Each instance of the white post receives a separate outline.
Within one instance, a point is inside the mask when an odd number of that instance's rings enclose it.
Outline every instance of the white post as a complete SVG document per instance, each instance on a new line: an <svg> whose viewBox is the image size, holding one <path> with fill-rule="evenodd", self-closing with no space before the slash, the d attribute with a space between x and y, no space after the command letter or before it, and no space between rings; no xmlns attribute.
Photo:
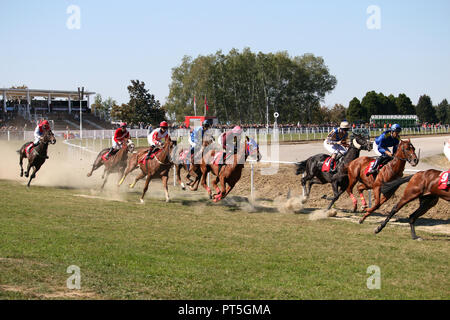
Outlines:
<svg viewBox="0 0 450 320"><path fill-rule="evenodd" d="M71 99L69 94L68 99L68 111L70 115L71 112Z"/></svg>
<svg viewBox="0 0 450 320"><path fill-rule="evenodd" d="M51 95L52 94L48 93L48 112L50 113L51 112L50 108L51 102Z"/></svg>
<svg viewBox="0 0 450 320"><path fill-rule="evenodd" d="M3 94L3 101L4 113L8 112L7 111L7 107L6 103L7 99L6 92L4 89Z"/></svg>
<svg viewBox="0 0 450 320"><path fill-rule="evenodd" d="M306 193L305 191L305 188L302 184L302 194L304 198ZM305 173L303 173L302 176L303 179L305 177Z"/></svg>
<svg viewBox="0 0 450 320"><path fill-rule="evenodd" d="M176 185L176 165L174 165L173 168L174 169L173 172L173 184L175 188Z"/></svg>
<svg viewBox="0 0 450 320"><path fill-rule="evenodd" d="M254 200L254 165L252 161L251 164L251 199Z"/></svg>
<svg viewBox="0 0 450 320"><path fill-rule="evenodd" d="M8 129L7 133L8 141L10 141L10 132Z"/></svg>

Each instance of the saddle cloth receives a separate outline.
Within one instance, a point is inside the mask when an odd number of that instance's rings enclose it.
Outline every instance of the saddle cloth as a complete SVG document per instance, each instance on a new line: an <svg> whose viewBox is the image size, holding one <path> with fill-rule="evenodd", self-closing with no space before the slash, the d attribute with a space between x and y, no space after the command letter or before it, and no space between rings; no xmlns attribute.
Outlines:
<svg viewBox="0 0 450 320"><path fill-rule="evenodd" d="M366 168L364 172L364 173L367 177L368 172L371 170L372 170L374 164L376 160L372 160ZM379 168L382 168L383 166L384 165L380 165Z"/></svg>
<svg viewBox="0 0 450 320"><path fill-rule="evenodd" d="M322 166L322 172L329 172L331 168L331 165L332 159L333 158L329 157L327 158L326 158ZM333 170L336 168L336 161L334 161Z"/></svg>
<svg viewBox="0 0 450 320"><path fill-rule="evenodd" d="M225 152L218 152L214 157L213 164L215 165L219 165L222 159L223 153ZM226 164L226 162L230 157L232 155L231 153L227 155L223 164Z"/></svg>
<svg viewBox="0 0 450 320"><path fill-rule="evenodd" d="M140 160L137 162L145 165L147 161L146 159L147 153L144 153ZM154 159L156 155L160 153L163 150L161 149L156 150L158 151L153 152L150 156L149 160L150 160Z"/></svg>
<svg viewBox="0 0 450 320"><path fill-rule="evenodd" d="M34 143L32 142L25 148L26 156L28 157L33 149L33 147Z"/></svg>
<svg viewBox="0 0 450 320"><path fill-rule="evenodd" d="M445 190L448 188L448 185L447 185L450 173L450 170L447 171L443 172L442 172L439 177L439 184L438 189Z"/></svg>

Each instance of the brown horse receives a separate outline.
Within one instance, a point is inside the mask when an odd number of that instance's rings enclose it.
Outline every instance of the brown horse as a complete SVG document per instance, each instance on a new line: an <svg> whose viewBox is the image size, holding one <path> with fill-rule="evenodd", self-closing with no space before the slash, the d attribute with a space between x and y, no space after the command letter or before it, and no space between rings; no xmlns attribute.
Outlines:
<svg viewBox="0 0 450 320"><path fill-rule="evenodd" d="M127 162L127 166L123 173L123 174L118 184L118 186L120 186L128 175L130 173L136 169L139 168L139 160L144 152L147 153L149 149L148 147L141 147L136 149L132 152L128 158Z"/></svg>
<svg viewBox="0 0 450 320"><path fill-rule="evenodd" d="M144 197L151 179L156 177L161 179L165 190L166 202L170 201L168 190L168 177L170 169L173 164L171 160L170 153L172 149L176 144L176 141L170 140L169 136L166 136L165 141L163 148L159 151L155 153L153 158L145 161L143 162L145 163L139 162L139 166L141 170L140 174L136 177L134 181L129 187L133 189L137 181L147 176L141 199L140 198L141 203L144 203ZM138 154L139 160L146 156L146 150Z"/></svg>
<svg viewBox="0 0 450 320"><path fill-rule="evenodd" d="M56 139L52 131L48 129L40 138L39 144L31 150L30 154L27 155L26 150L28 146L32 143L31 141L26 143L17 151L19 154L20 176L21 178L25 173L25 177L29 176L30 169L33 168L33 172L30 177L28 182L27 187L30 187L30 184L33 178L35 178L37 172L47 159L47 154L48 144L56 144ZM23 167L23 161L24 157L28 159L27 169L24 174Z"/></svg>
<svg viewBox="0 0 450 320"><path fill-rule="evenodd" d="M371 176L366 176L365 170L375 158L369 157L361 157L350 162L348 169L349 184L346 191L353 201L353 211L356 212L357 208L357 201L353 194L353 188L358 181L361 184L357 187L364 209L366 210L366 214L358 221L362 224L368 216L377 209L393 195L385 194L381 195L380 189L383 184L396 179L402 176L407 161L413 166L417 165L419 161L415 153L415 149L409 140L402 140L399 145L393 159L389 163L382 167L376 177ZM363 193L364 190L368 190L373 189L375 204L372 208L367 209L366 202Z"/></svg>
<svg viewBox="0 0 450 320"><path fill-rule="evenodd" d="M441 198L446 201L450 201L450 189L448 188L444 190L438 188L440 175L441 175L442 171L431 169L432 170L421 171L413 175L393 181L383 186L384 191L388 193L397 188L402 184L409 181L402 197L399 201L393 208L384 222L376 228L375 233L379 233L386 225L393 215L401 209L406 204L418 198L420 203L420 207L409 216L409 222L411 230L411 235L413 240L421 240L421 238L416 235L414 225L415 221L424 214L431 208L436 205L440 197Z"/></svg>
<svg viewBox="0 0 450 320"><path fill-rule="evenodd" d="M123 143L120 149L116 153L112 155L105 161L104 156L109 152L109 148L106 148L100 151L97 157L92 166L91 171L87 175L87 177L90 177L94 171L104 165L105 168L102 177L104 180L101 189L103 189L107 181L109 175L114 172L118 172L121 178L127 164L128 152L133 152L134 148L134 144L130 138L127 143Z"/></svg>
<svg viewBox="0 0 450 320"><path fill-rule="evenodd" d="M217 193L214 197L214 202L217 202L225 198L231 191L240 179L244 165L244 164L248 157L255 154L257 162L261 160L261 155L259 151L259 145L252 139L245 137L244 148L241 148L234 153L232 163L228 160L221 166L214 161L218 150L212 150L207 152L200 165L202 173L201 180L202 185L208 193L211 200L213 197L211 190L206 183L206 177L209 172L211 172L217 177L211 182ZM220 187L219 189L218 182L220 182Z"/></svg>

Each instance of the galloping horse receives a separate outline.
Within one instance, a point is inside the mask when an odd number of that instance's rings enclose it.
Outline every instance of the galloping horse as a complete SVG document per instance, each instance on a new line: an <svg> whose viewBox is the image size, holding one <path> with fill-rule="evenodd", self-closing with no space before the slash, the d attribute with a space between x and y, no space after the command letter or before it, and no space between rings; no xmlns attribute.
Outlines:
<svg viewBox="0 0 450 320"><path fill-rule="evenodd" d="M400 186L400 185L409 181L402 197L399 201L393 208L384 222L376 228L375 233L379 233L383 229L394 214L400 210L403 206L419 197L420 204L419 208L412 213L409 217L409 222L411 230L411 235L413 240L421 240L421 238L416 235L414 225L415 221L424 214L431 208L437 204L439 198L450 201L450 188L442 189L438 188L442 171L431 169L432 170L421 171L411 176L399 179L386 184L382 187L382 191L389 193Z"/></svg>
<svg viewBox="0 0 450 320"><path fill-rule="evenodd" d="M181 169L183 168L187 173L185 179L189 181L185 184L187 185L191 191L197 191L200 181L202 174L199 161L193 161L190 151L190 147L188 150L180 149L182 150L176 150L174 153L173 159L177 159L179 161L175 161L177 183L181 185L182 189L186 190L181 178ZM214 136L207 134L203 137L202 146L198 153L200 155L204 154L204 150L209 146L215 141ZM195 174L195 178L193 181L190 177ZM179 157L184 154L184 156L181 160ZM196 160L197 156L194 156ZM187 152L187 154L184 153Z"/></svg>
<svg viewBox="0 0 450 320"><path fill-rule="evenodd" d="M208 172L212 172L217 178L211 182L217 193L214 197L214 202L218 202L226 197L234 187L241 177L242 170L245 162L249 156L256 155L256 160L261 161L261 155L259 151L259 145L252 139L246 136L243 150L241 147L233 156L233 162L231 163L226 162L221 166L214 160L217 156L222 158L222 153L215 150L208 151L205 155L200 166L202 172L201 181L202 185L208 193L211 200L213 197L211 190L206 183L206 177ZM216 185L220 181L220 188Z"/></svg>
<svg viewBox="0 0 450 320"><path fill-rule="evenodd" d="M136 169L139 168L139 159L141 159L142 155L145 151L146 155L149 149L148 147L139 147L131 152L130 156L128 157L126 169L124 171L121 178L118 183L118 186L122 185L127 175Z"/></svg>
<svg viewBox="0 0 450 320"><path fill-rule="evenodd" d="M347 167L350 162L359 157L361 150L371 151L372 147L370 140L359 134L353 134L350 146L346 153L337 164L336 173L324 172L322 170L322 166L324 162L329 156L328 154L318 154L296 164L297 168L296 175L306 172L306 176L301 179L302 186L306 188L306 197L308 198L313 184L324 184L331 183L332 185L334 196L329 204L328 209L338 200L342 193L344 193L348 185L348 180Z"/></svg>
<svg viewBox="0 0 450 320"><path fill-rule="evenodd" d="M161 178L163 185L165 190L166 202L170 201L168 190L168 177L170 169L172 164L170 153L174 145L178 142L170 140L169 136L166 136L163 148L153 153L154 157L148 160L138 161L141 172L130 186L130 188L134 188L137 181L147 176L147 177L143 191L140 201L144 204L144 197L151 179L155 177ZM145 158L146 154L146 150L138 154L139 159Z"/></svg>
<svg viewBox="0 0 450 320"><path fill-rule="evenodd" d="M19 164L21 169L20 173L20 177L24 176L23 165L23 159L28 157L28 164L27 169L25 172L25 177L29 176L30 169L33 168L33 172L30 177L28 182L27 187L30 187L31 180L35 177L37 172L46 160L47 158L47 151L49 143L54 144L56 143L56 139L52 131L48 129L40 138L39 144L31 150L29 154L27 154L26 150L28 146L32 143L31 141L26 143L17 151L19 154Z"/></svg>
<svg viewBox="0 0 450 320"><path fill-rule="evenodd" d="M385 194L381 195L381 188L383 184L394 180L402 176L407 161L413 166L417 166L419 159L415 153L415 149L408 138L408 140L402 140L399 145L393 159L389 163L382 167L376 177L366 175L366 169L375 158L369 157L361 157L351 162L348 167L348 172L349 184L346 191L353 201L353 211L356 212L357 208L357 201L352 192L357 181L362 183L357 187L363 206L367 213L360 219L359 223L363 223L368 216L377 209L393 195L391 194ZM363 190L373 189L375 204L372 208L367 209L367 205L363 194Z"/></svg>
<svg viewBox="0 0 450 320"><path fill-rule="evenodd" d="M127 164L128 152L133 152L134 148L134 144L130 138L127 144L123 143L119 151L105 160L104 156L109 152L109 148L106 148L100 151L96 159L93 164L91 171L87 175L87 177L90 177L94 171L104 165L105 167L102 177L104 181L101 187L103 189L107 181L109 174L114 172L118 172L121 178Z"/></svg>

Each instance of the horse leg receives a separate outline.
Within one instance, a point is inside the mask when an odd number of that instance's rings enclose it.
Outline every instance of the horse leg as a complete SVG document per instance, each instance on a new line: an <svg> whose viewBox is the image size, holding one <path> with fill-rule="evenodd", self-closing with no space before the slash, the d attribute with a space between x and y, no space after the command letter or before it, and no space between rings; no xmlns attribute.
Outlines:
<svg viewBox="0 0 450 320"><path fill-rule="evenodd" d="M87 174L87 178L88 177L92 176L93 171L97 170L100 166L101 167L103 163L102 162L101 156L99 157L95 160L93 165L92 166L91 171ZM104 173L103 175L102 179L104 177Z"/></svg>
<svg viewBox="0 0 450 320"><path fill-rule="evenodd" d="M126 168L124 167L120 169L119 172L119 180L117 184L117 187L121 187L120 186L123 182L124 178L125 180L126 175L124 175L125 170ZM121 177L123 178L120 178Z"/></svg>
<svg viewBox="0 0 450 320"><path fill-rule="evenodd" d="M186 190L185 184L182 182L181 177L181 170L182 164L179 164L175 166L176 174L177 183L181 186L182 190Z"/></svg>
<svg viewBox="0 0 450 320"><path fill-rule="evenodd" d="M27 178L29 177L29 173L32 166L31 167L31 162L29 158L28 161L27 168L24 174L26 178L27 176Z"/></svg>
<svg viewBox="0 0 450 320"><path fill-rule="evenodd" d="M216 195L220 193L220 188L218 186L219 178L217 177L214 179L213 179L212 183L214 188L216 191Z"/></svg>
<svg viewBox="0 0 450 320"><path fill-rule="evenodd" d="M330 204L328 205L327 210L330 210L333 205L339 198L342 194L344 191L345 193L345 188L341 188L341 190L339 190L339 186L337 181L334 181L332 184L332 185L334 196L331 200Z"/></svg>
<svg viewBox="0 0 450 320"><path fill-rule="evenodd" d="M214 197L214 202L217 202L221 200L225 197L226 193L226 184L224 175L222 175L219 177L220 185L220 193Z"/></svg>
<svg viewBox="0 0 450 320"><path fill-rule="evenodd" d="M347 193L352 200L353 204L353 212L355 213L357 210L357 201L353 194L353 189L357 181L354 177L349 175L349 184L346 190Z"/></svg>
<svg viewBox="0 0 450 320"><path fill-rule="evenodd" d="M190 186L190 190L193 191L197 191L203 174L202 174L200 166L195 172L196 173L196 177L192 184ZM206 173L208 173L210 171L207 169ZM205 178L206 180L206 177Z"/></svg>
<svg viewBox="0 0 450 320"><path fill-rule="evenodd" d="M373 187L374 199L375 203L373 207L368 209L366 209L366 213L364 215L360 220L359 223L362 224L366 218L370 215L376 210L385 202L389 199L383 195L381 195L381 188L382 187L378 186L374 188Z"/></svg>
<svg viewBox="0 0 450 320"><path fill-rule="evenodd" d="M211 189L209 187L206 182L206 177L209 170L204 170L206 171L202 173L201 180L200 182L202 186L207 192L210 199L212 199Z"/></svg>
<svg viewBox="0 0 450 320"><path fill-rule="evenodd" d="M147 192L149 183L150 183L151 177L150 173L149 175L148 173L147 177L143 191L140 201L143 205L144 201L144 197L146 192Z"/></svg>
<svg viewBox="0 0 450 320"><path fill-rule="evenodd" d="M35 178L35 175L38 170L38 168L34 167L33 166L33 171L31 175L30 176L27 186L28 187L30 187L30 184L33 178Z"/></svg>
<svg viewBox="0 0 450 320"><path fill-rule="evenodd" d="M21 151L20 156L19 162L20 168L20 177L23 177L23 154Z"/></svg>
<svg viewBox="0 0 450 320"><path fill-rule="evenodd" d="M420 196L420 192L416 192L412 194L408 194L406 197L406 190L404 195L400 200L392 209L388 216L375 230L376 234L382 231L382 230L387 224L392 217L396 213L405 205L410 202L416 199Z"/></svg>
<svg viewBox="0 0 450 320"><path fill-rule="evenodd" d="M164 176L162 177L161 177L165 193L166 201L166 203L170 202L169 194L168 189L168 176Z"/></svg>
<svg viewBox="0 0 450 320"><path fill-rule="evenodd" d="M362 205L362 210L363 210L369 207L368 206L365 199L363 191L368 189L367 188L364 184L359 184L357 188L361 201Z"/></svg>
<svg viewBox="0 0 450 320"><path fill-rule="evenodd" d="M102 183L101 190L103 190L106 183L108 179L110 172L109 174L109 170L106 174L106 176L104 178L103 185ZM106 173L106 168L105 171ZM105 173L104 174L105 176Z"/></svg>
<svg viewBox="0 0 450 320"><path fill-rule="evenodd" d="M136 177L133 183L129 185L129 188L134 188L137 182L138 181L146 176L146 173L145 172L141 170L141 173L137 176Z"/></svg>
<svg viewBox="0 0 450 320"><path fill-rule="evenodd" d="M439 199L439 197L434 195L429 195L431 196L423 196L419 198L420 204L419 208L413 213L409 216L409 222L411 231L411 235L413 240L422 240L421 238L416 235L415 230L414 224L417 219L418 218L424 214L431 208L436 205Z"/></svg>

